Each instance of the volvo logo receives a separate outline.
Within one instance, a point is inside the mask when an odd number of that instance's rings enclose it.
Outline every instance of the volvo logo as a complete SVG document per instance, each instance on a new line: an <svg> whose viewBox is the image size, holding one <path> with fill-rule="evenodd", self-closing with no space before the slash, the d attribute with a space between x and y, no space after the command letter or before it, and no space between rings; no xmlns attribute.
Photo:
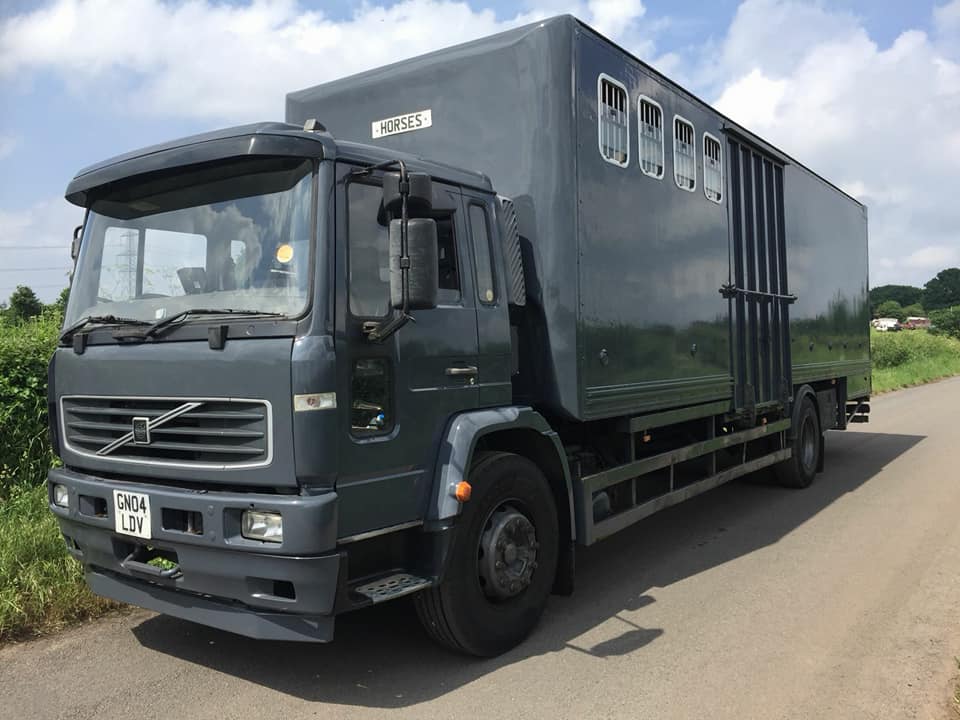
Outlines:
<svg viewBox="0 0 960 720"><path fill-rule="evenodd" d="M150 419L147 417L134 417L132 423L133 443L141 445L149 445L151 441L150 434Z"/></svg>
<svg viewBox="0 0 960 720"><path fill-rule="evenodd" d="M139 445L147 445L151 443L151 430L160 426L203 405L203 402L187 402L159 416L153 418L137 416L133 418L131 431L112 441L96 452L97 456L104 456L125 445L132 443Z"/></svg>

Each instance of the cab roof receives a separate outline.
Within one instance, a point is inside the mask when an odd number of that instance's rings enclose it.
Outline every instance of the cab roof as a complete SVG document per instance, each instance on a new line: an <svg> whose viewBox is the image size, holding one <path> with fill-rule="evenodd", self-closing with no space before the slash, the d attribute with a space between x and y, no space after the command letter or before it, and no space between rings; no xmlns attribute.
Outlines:
<svg viewBox="0 0 960 720"><path fill-rule="evenodd" d="M411 170L429 173L436 178L490 192L492 188L489 178L483 174L429 161L417 156L352 142L339 142L326 130L310 131L292 124L277 122L262 122L227 128L174 140L125 153L87 167L78 172L66 189L65 196L68 201L83 207L89 206L96 191L130 178L156 172L243 156L286 156L337 159L361 165L373 165L402 159Z"/></svg>

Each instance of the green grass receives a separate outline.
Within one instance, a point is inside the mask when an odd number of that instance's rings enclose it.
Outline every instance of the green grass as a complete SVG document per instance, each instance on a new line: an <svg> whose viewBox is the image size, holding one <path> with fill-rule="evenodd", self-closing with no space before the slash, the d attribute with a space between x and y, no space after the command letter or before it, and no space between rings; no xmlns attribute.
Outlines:
<svg viewBox="0 0 960 720"><path fill-rule="evenodd" d="M873 391L877 393L920 384L947 377L960 374L960 341L946 336L931 334L923 330L912 330L899 332L871 333L871 341L873 368Z"/></svg>
<svg viewBox="0 0 960 720"><path fill-rule="evenodd" d="M47 633L77 621L101 615L119 605L93 595L85 585L79 563L67 554L57 523L47 505L46 485L14 487L7 498L0 501L0 642Z"/></svg>

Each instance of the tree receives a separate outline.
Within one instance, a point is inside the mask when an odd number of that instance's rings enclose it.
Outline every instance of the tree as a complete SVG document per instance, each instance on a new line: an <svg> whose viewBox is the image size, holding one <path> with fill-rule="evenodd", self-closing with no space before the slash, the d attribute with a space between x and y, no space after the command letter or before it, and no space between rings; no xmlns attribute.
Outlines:
<svg viewBox="0 0 960 720"><path fill-rule="evenodd" d="M70 292L70 288L66 287L61 292L58 297L50 307L51 307L61 314L64 314L69 297Z"/></svg>
<svg viewBox="0 0 960 720"><path fill-rule="evenodd" d="M926 315L925 309L918 303L915 303L910 305L905 306L903 309L905 316L910 317L925 317Z"/></svg>
<svg viewBox="0 0 960 720"><path fill-rule="evenodd" d="M941 271L932 279L925 284L922 301L923 306L929 311L946 308L956 305L960 305L960 268L949 268Z"/></svg>
<svg viewBox="0 0 960 720"><path fill-rule="evenodd" d="M879 306L884 302L890 300L894 300L902 306L906 306L920 302L923 291L921 288L905 285L884 285L873 288L869 291L870 303L874 317L879 317L876 311Z"/></svg>
<svg viewBox="0 0 960 720"><path fill-rule="evenodd" d="M876 312L876 317L894 318L901 322L905 321L906 315L900 303L894 300L887 300L880 304Z"/></svg>
<svg viewBox="0 0 960 720"><path fill-rule="evenodd" d="M22 321L41 314L43 307L42 303L37 297L33 290L26 286L18 285L9 300L9 314L14 321Z"/></svg>
<svg viewBox="0 0 960 720"><path fill-rule="evenodd" d="M934 327L934 332L949 335L960 340L960 304L946 309L936 310L931 312L931 321Z"/></svg>

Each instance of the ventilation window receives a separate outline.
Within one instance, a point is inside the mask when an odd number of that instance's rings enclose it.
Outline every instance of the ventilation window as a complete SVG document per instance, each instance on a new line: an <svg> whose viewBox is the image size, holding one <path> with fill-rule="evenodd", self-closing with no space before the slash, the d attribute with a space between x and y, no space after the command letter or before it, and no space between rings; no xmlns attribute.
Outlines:
<svg viewBox="0 0 960 720"><path fill-rule="evenodd" d="M691 192L695 189L696 183L695 130L691 123L679 116L674 117L674 167L675 181L680 188Z"/></svg>
<svg viewBox="0 0 960 720"><path fill-rule="evenodd" d="M703 137L704 155L703 163L704 171L704 191L707 198L712 201L718 203L722 202L723 175L722 162L722 146L718 139L708 133L704 133Z"/></svg>
<svg viewBox="0 0 960 720"><path fill-rule="evenodd" d="M601 75L598 80L598 130L600 151L605 160L625 168L629 161L629 118L627 104L627 92L625 86L605 75Z"/></svg>
<svg viewBox="0 0 960 720"><path fill-rule="evenodd" d="M661 106L650 98L641 96L638 102L640 166L644 174L659 179L663 177L664 165L663 115Z"/></svg>

